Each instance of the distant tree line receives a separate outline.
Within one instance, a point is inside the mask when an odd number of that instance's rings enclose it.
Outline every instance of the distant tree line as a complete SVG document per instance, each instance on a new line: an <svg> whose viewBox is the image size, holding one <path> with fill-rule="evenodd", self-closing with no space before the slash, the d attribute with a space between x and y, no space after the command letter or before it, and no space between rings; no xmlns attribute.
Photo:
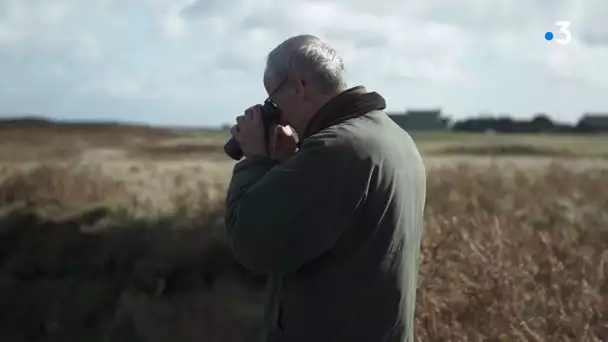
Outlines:
<svg viewBox="0 0 608 342"><path fill-rule="evenodd" d="M546 114L539 114L530 120L517 120L507 116L469 118L453 122L451 126L451 131L472 132L489 132L512 133L591 133L605 131L606 127L600 127L585 120L581 120L577 123L573 125L553 122Z"/></svg>

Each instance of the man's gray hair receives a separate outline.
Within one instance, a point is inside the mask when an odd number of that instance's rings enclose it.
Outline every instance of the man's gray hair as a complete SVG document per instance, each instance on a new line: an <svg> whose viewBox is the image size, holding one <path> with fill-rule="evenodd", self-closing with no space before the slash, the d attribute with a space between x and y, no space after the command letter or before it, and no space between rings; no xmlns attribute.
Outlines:
<svg viewBox="0 0 608 342"><path fill-rule="evenodd" d="M344 91L347 87L343 59L339 57L335 49L319 38L311 35L300 35L288 39L279 45L272 51L268 55L266 68L266 72L277 80L281 81L293 74L310 83L321 93L327 93L335 91Z"/></svg>

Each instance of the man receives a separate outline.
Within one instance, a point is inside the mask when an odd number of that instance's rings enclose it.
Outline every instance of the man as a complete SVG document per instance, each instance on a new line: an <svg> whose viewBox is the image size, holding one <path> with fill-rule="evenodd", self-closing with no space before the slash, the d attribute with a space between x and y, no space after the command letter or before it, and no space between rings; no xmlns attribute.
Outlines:
<svg viewBox="0 0 608 342"><path fill-rule="evenodd" d="M314 36L303 35L287 39L269 54L263 83L269 95L281 111L282 123L294 128L299 138L297 146L289 128L277 125L271 149L266 148L260 106L250 107L237 121L231 132L242 148L245 158L235 166L226 201L226 226L228 238L237 260L251 271L269 276L263 341L302 342L392 342L413 341L413 326L419 254L426 189L425 168L413 140L383 112L385 101L381 96L360 86L347 89L343 62L329 45Z"/></svg>

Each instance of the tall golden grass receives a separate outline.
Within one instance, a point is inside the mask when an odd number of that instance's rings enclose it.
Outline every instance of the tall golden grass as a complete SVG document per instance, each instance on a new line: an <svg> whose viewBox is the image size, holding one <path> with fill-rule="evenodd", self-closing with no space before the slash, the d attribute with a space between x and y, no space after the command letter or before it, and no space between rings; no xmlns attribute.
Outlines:
<svg viewBox="0 0 608 342"><path fill-rule="evenodd" d="M167 181L181 189L168 197L172 209L142 215L142 200L136 190L92 167L56 164L15 172L5 172L0 181L0 264L0 341L255 341L261 312L263 278L250 274L234 261L222 235L222 190L201 182L183 187L184 174ZM430 169L415 328L417 341L608 341L608 169L579 172L557 165L532 171L505 170L498 167L485 168L462 166Z"/></svg>
<svg viewBox="0 0 608 342"><path fill-rule="evenodd" d="M432 173L430 177L428 207L426 213L426 228L422 250L422 261L416 332L418 339L432 341L446 340L557 341L595 341L608 339L608 208L608 170L575 173L555 165L535 174L516 172L509 175L496 168L477 170L465 167Z"/></svg>

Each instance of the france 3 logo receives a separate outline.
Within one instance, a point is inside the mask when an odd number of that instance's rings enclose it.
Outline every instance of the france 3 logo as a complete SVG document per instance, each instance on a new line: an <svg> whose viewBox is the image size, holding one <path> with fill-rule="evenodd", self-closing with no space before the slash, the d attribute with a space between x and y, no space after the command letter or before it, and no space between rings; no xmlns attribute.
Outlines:
<svg viewBox="0 0 608 342"><path fill-rule="evenodd" d="M561 45L565 45L571 42L572 38L572 34L569 28L571 23L568 21L559 21L554 24L559 27L558 33L559 37L555 37L557 36L553 32L549 31L545 33L545 38L548 43L554 41Z"/></svg>

